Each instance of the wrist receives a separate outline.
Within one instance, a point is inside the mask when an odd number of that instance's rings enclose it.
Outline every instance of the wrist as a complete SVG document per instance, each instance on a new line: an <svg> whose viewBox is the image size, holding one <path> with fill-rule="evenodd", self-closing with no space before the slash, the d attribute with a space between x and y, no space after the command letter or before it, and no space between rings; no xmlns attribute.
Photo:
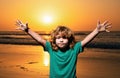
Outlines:
<svg viewBox="0 0 120 78"><path fill-rule="evenodd" d="M28 32L30 28L27 28L23 31Z"/></svg>
<svg viewBox="0 0 120 78"><path fill-rule="evenodd" d="M100 32L97 27L95 30L96 33L99 33Z"/></svg>

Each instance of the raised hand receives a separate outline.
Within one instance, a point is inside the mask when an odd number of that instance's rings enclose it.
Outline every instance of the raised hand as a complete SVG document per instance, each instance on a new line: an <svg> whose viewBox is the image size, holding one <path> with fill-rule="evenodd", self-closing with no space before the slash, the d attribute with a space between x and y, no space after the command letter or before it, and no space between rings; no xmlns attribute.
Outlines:
<svg viewBox="0 0 120 78"><path fill-rule="evenodd" d="M28 27L28 23L24 24L24 23L21 22L23 21L17 20L16 23L16 25L19 27L15 29L26 31L27 32L29 28Z"/></svg>
<svg viewBox="0 0 120 78"><path fill-rule="evenodd" d="M107 29L111 27L111 23L110 23L107 21L106 21L102 23L99 22L101 21L98 21L97 26L98 33L99 32L104 31L109 32L111 32Z"/></svg>

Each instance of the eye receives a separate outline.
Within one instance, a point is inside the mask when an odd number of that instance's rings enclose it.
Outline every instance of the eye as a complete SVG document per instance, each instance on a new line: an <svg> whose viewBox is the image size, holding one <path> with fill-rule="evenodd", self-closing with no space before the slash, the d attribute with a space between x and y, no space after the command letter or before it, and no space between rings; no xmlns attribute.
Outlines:
<svg viewBox="0 0 120 78"><path fill-rule="evenodd" d="M56 39L60 39L61 37L60 36L56 36Z"/></svg>
<svg viewBox="0 0 120 78"><path fill-rule="evenodd" d="M67 37L65 36L61 37L64 39L67 39Z"/></svg>

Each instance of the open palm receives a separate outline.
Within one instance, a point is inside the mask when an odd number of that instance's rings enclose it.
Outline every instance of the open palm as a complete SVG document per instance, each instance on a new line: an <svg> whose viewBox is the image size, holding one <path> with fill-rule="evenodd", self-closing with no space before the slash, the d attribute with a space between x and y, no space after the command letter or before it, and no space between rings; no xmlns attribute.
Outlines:
<svg viewBox="0 0 120 78"><path fill-rule="evenodd" d="M16 23L16 25L19 27L16 29L26 31L24 30L28 29L28 23L25 24L21 22L23 21L17 20Z"/></svg>
<svg viewBox="0 0 120 78"><path fill-rule="evenodd" d="M99 22L101 21L98 21L97 26L97 30L101 32L102 31L111 32L107 29L111 27L111 23L110 23L107 21L106 21L102 23Z"/></svg>

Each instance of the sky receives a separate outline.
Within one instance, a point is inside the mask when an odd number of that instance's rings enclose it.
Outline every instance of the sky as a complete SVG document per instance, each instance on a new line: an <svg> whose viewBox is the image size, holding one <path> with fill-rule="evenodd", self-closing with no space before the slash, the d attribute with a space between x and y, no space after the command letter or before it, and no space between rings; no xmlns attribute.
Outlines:
<svg viewBox="0 0 120 78"><path fill-rule="evenodd" d="M28 22L29 28L30 28L35 31L51 31L56 27L60 25L63 25L68 27L74 31L91 31L94 29L95 29L98 19L99 21L100 19L101 23L107 20L111 23L112 23L112 28L109 29L112 31L120 31L120 21L119 23L120 17L120 0L0 0L0 31L16 31L17 26L15 24L16 20L18 19L22 21L24 23Z"/></svg>

